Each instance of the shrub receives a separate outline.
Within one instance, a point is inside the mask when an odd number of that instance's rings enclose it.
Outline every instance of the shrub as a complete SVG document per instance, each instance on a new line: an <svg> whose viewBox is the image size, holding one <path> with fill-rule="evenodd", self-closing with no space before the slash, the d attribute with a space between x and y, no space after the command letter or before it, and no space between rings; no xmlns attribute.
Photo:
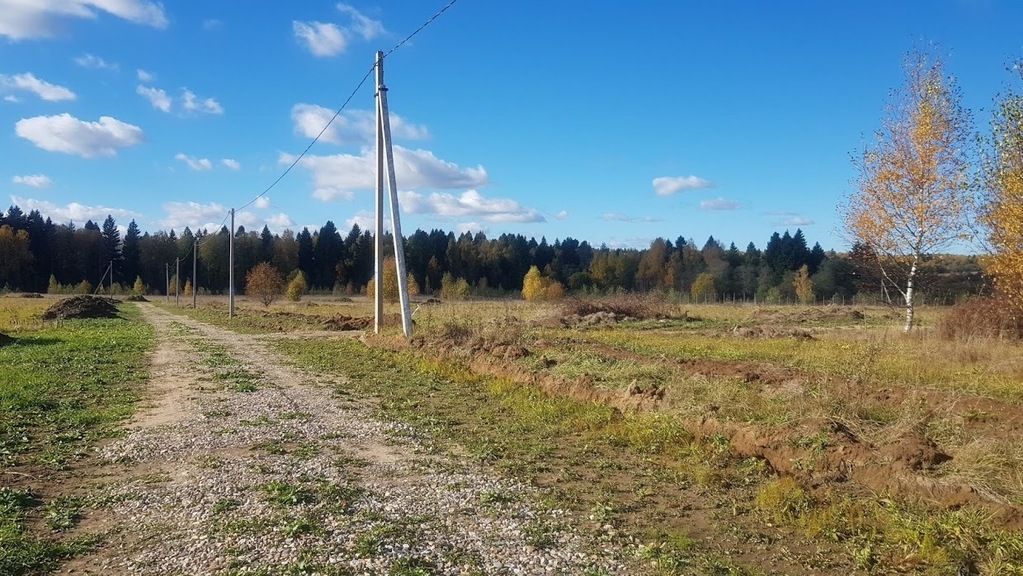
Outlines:
<svg viewBox="0 0 1023 576"><path fill-rule="evenodd" d="M951 340L967 340L973 338L993 338L1017 340L1023 339L1023 313L1012 308L1006 299L995 296L970 299L953 307L940 321L938 328L942 337Z"/></svg>
<svg viewBox="0 0 1023 576"><path fill-rule="evenodd" d="M300 301L301 297L308 292L308 285L304 273L299 270L288 284L286 292L287 298L292 301L296 302Z"/></svg>
<svg viewBox="0 0 1023 576"><path fill-rule="evenodd" d="M279 271L267 262L261 262L248 272L246 276L246 285L245 292L248 297L253 298L263 303L266 308L284 292L285 288L284 280Z"/></svg>

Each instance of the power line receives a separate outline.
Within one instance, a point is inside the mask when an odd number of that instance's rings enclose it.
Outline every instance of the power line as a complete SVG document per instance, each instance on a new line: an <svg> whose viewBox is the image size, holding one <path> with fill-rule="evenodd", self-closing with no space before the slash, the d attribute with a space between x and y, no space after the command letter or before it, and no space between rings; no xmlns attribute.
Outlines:
<svg viewBox="0 0 1023 576"><path fill-rule="evenodd" d="M347 106L373 73L375 69L375 64L370 68L357 85L321 130L308 145L293 161L278 178L259 194L237 209L242 210L253 204L260 198L264 196L289 174L292 170L307 154L318 141ZM384 58L403 46L430 25L455 4L458 0L452 0L412 32L385 53Z"/></svg>

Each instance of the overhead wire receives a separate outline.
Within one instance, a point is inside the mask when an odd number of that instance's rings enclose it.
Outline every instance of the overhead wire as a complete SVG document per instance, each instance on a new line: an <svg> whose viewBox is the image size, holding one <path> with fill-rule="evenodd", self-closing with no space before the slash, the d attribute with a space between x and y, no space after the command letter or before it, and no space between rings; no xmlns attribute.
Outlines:
<svg viewBox="0 0 1023 576"><path fill-rule="evenodd" d="M289 174L292 170L307 154L340 115L374 72L376 65L374 64L367 72L325 125L306 147L270 185L255 197L236 210L243 210L264 196ZM385 58L403 46L429 26L455 4L459 0L451 0L447 4L411 33L405 37L384 54Z"/></svg>

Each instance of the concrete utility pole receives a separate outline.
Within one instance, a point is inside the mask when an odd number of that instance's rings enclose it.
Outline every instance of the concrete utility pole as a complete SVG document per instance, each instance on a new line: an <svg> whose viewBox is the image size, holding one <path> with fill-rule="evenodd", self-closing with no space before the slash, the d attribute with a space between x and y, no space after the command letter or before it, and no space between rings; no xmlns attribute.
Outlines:
<svg viewBox="0 0 1023 576"><path fill-rule="evenodd" d="M235 306L234 295L235 291L234 276L234 237L235 223L234 219L235 211L231 208L230 215L231 225L229 243L229 318L234 318Z"/></svg>
<svg viewBox="0 0 1023 576"><path fill-rule="evenodd" d="M192 288L192 299L193 309L197 308L196 307L197 291L197 251L198 239L195 239L193 247L193 265Z"/></svg>
<svg viewBox="0 0 1023 576"><path fill-rule="evenodd" d="M165 264L166 287L166 302L169 303L170 288L169 279L170 279L169 274L169 263Z"/></svg>
<svg viewBox="0 0 1023 576"><path fill-rule="evenodd" d="M396 268L402 314L403 332L407 339L412 337L412 322L403 245L403 238L401 232L396 180L387 101L387 89L383 82L383 52L378 51L376 60L377 90L377 119L378 169L383 162L387 172ZM376 294L382 294L383 289L381 277L376 286ZM377 314L375 326L379 326L381 316ZM382 217L378 209L376 221L380 222ZM377 266L381 266L378 254ZM378 184L381 179L378 174Z"/></svg>
<svg viewBox="0 0 1023 576"><path fill-rule="evenodd" d="M180 256L176 260L175 290L175 302L176 306L179 305L180 287L181 287L180 276Z"/></svg>
<svg viewBox="0 0 1023 576"><path fill-rule="evenodd" d="M383 133L379 117L379 107L377 111L376 134L376 159L375 224L374 297L374 333L379 334L383 323L383 234L384 230L383 223L384 160L384 144ZM379 98L379 91L383 84L383 70L381 53L378 51L376 62L376 81L378 89L377 97Z"/></svg>

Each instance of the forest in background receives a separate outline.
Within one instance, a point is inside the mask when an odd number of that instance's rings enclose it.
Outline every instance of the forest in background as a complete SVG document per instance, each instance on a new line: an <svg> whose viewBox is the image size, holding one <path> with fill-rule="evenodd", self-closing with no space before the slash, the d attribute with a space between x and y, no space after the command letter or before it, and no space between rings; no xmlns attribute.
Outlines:
<svg viewBox="0 0 1023 576"><path fill-rule="evenodd" d="M434 294L455 283L465 287L455 293L485 297L521 292L526 273L535 265L547 280L559 282L569 293L662 292L702 301L756 300L762 302L847 302L897 298L897 292L888 293L876 266L876 257L866 245L856 244L848 254L822 250L818 242L810 246L802 230L775 232L761 250L751 242L743 249L717 241L713 236L701 244L680 235L675 239L656 238L646 250L600 247L568 237L550 242L514 233L488 239L483 232L459 234L437 230L417 230L405 239L404 249L408 271L421 293ZM111 267L115 292L165 293L168 272L173 278L176 260L181 259L179 286L189 281L203 293L225 294L229 285L229 229L223 226L217 233L182 231L143 233L133 219L123 235L110 215L101 225L88 221L80 228L72 223L57 225L34 210L27 214L14 205L0 216L0 287L8 291L49 292L90 292L111 280L105 273ZM239 227L235 235L236 291L243 294L246 272L266 261L288 278L302 272L312 292L362 294L373 275L374 235L355 226L344 234L329 220L318 230L273 234L265 226L260 233ZM936 255L927 259L920 278L925 301L937 304L952 304L966 296L983 292L986 284L976 256ZM192 277L192 249L197 249L197 279ZM385 234L385 253L393 255L393 238Z"/></svg>

